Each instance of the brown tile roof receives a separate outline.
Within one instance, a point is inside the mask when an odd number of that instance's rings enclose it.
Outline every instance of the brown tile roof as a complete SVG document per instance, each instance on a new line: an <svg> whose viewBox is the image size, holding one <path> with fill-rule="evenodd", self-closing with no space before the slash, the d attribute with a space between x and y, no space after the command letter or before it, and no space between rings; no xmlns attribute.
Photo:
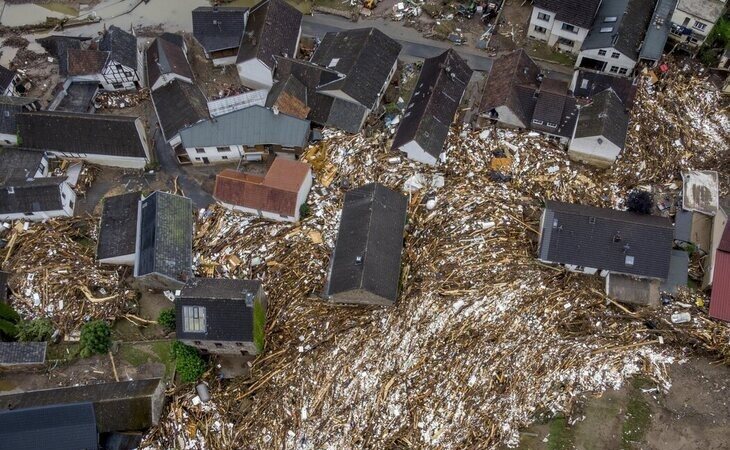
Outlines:
<svg viewBox="0 0 730 450"><path fill-rule="evenodd" d="M70 48L67 53L68 63L67 61L68 71L68 75L72 76L77 75L84 75L97 74L101 73L109 57L109 52L105 52L94 50L83 50Z"/></svg>
<svg viewBox="0 0 730 450"><path fill-rule="evenodd" d="M480 112L485 113L494 108L505 105L518 114L523 122L528 122L532 112L524 111L520 97L519 86L524 86L535 89L537 88L537 78L540 71L538 67L525 51L520 49L502 56L495 60L484 87L480 104Z"/></svg>
<svg viewBox="0 0 730 450"><path fill-rule="evenodd" d="M220 201L248 208L289 216L295 216L298 191L311 171L309 165L299 162L282 158L276 158L264 177L242 173L229 169L223 170L216 178L214 197Z"/></svg>

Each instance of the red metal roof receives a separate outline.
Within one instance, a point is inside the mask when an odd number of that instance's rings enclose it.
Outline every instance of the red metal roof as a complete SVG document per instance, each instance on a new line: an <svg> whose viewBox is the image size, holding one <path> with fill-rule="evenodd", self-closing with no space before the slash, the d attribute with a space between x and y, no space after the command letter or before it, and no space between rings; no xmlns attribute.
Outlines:
<svg viewBox="0 0 730 450"><path fill-rule="evenodd" d="M717 249L726 252L730 252L730 220L726 225L721 238L720 242Z"/></svg>
<svg viewBox="0 0 730 450"><path fill-rule="evenodd" d="M712 292L709 312L711 317L730 322L730 221L726 226L718 249L716 254L713 272L713 277Z"/></svg>

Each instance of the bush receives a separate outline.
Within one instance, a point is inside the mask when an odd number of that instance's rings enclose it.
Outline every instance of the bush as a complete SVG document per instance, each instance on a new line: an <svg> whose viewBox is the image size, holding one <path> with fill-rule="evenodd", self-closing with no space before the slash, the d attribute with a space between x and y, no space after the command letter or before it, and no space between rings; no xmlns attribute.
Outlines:
<svg viewBox="0 0 730 450"><path fill-rule="evenodd" d="M50 319L40 318L29 321L20 321L17 327L18 328L17 339L21 341L31 341L36 342L49 341L54 331L54 327Z"/></svg>
<svg viewBox="0 0 730 450"><path fill-rule="evenodd" d="M627 200L627 209L632 212L646 215L650 214L653 208L653 198L650 192L644 191L635 190L630 192Z"/></svg>
<svg viewBox="0 0 730 450"><path fill-rule="evenodd" d="M304 219L310 215L310 208L308 204L304 203L300 206L300 219Z"/></svg>
<svg viewBox="0 0 730 450"><path fill-rule="evenodd" d="M172 344L172 352L175 359L176 371L180 378L184 382L195 382L204 374L207 368L206 362L201 358L196 349L177 341Z"/></svg>
<svg viewBox="0 0 730 450"><path fill-rule="evenodd" d="M170 332L175 331L176 327L176 317L174 308L167 308L169 309L162 310L159 315L157 321L159 325L163 327L165 331Z"/></svg>
<svg viewBox="0 0 730 450"><path fill-rule="evenodd" d="M109 349L111 345L111 330L108 324L101 320L96 320L84 324L81 329L80 342L81 347L80 354L83 357L88 357L98 353L106 353Z"/></svg>
<svg viewBox="0 0 730 450"><path fill-rule="evenodd" d="M15 340L18 331L16 325L20 321L20 317L16 311L11 307L3 303L0 303L0 340L5 341Z"/></svg>

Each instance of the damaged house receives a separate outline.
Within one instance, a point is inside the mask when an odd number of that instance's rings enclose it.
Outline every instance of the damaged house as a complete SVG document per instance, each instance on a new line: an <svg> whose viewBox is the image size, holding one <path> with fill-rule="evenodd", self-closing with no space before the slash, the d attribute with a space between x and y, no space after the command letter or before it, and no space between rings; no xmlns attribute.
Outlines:
<svg viewBox="0 0 730 450"><path fill-rule="evenodd" d="M405 153L409 159L433 165L439 160L451 125L473 71L454 50L450 49L435 57L426 59L422 68L415 88L393 140L392 149Z"/></svg>
<svg viewBox="0 0 730 450"><path fill-rule="evenodd" d="M22 219L32 221L41 221L56 217L72 217L77 196L65 177L49 176L49 156L43 152L11 148L0 148L0 220L4 221Z"/></svg>
<svg viewBox="0 0 730 450"><path fill-rule="evenodd" d="M183 287L175 299L176 334L177 340L199 349L202 353L255 355L263 351L266 316L266 297L260 281L253 280L193 278Z"/></svg>
<svg viewBox="0 0 730 450"><path fill-rule="evenodd" d="M18 89L20 85L21 78L17 71L11 70L0 65L0 96L20 96Z"/></svg>
<svg viewBox="0 0 730 450"><path fill-rule="evenodd" d="M96 45L96 49L69 48L65 51L67 59L65 64L68 78L74 81L97 81L105 91L115 91L137 89L141 87L141 56L137 46L137 37L113 25L105 31L101 39Z"/></svg>
<svg viewBox="0 0 730 450"><path fill-rule="evenodd" d="M259 106L252 106L213 118L199 122L180 131L181 142L186 154L179 153L178 158L181 163L203 164L241 160L256 161L263 159L267 155L287 156L293 159L295 155L299 155L309 142L310 130L310 122L283 114L277 110Z"/></svg>
<svg viewBox="0 0 730 450"><path fill-rule="evenodd" d="M301 32L302 13L283 0L264 0L251 8L236 59L236 64L240 79L243 85L252 89L269 89L273 84L273 73L276 63L275 56L281 56L295 58L297 54Z"/></svg>
<svg viewBox="0 0 730 450"><path fill-rule="evenodd" d="M546 200L540 226L538 257L541 262L563 265L567 270L592 275L599 274L606 278L606 293L623 302L641 304L659 304L660 283L667 278L669 274L674 232L672 223L668 218L574 204Z"/></svg>
<svg viewBox="0 0 730 450"><path fill-rule="evenodd" d="M535 62L530 58L524 50L520 49L502 56L495 60L485 84L479 108L480 124L484 125L491 120L503 125L534 130L555 138L564 144L571 138L576 121L578 110L575 99L568 91L568 84L562 81L544 78Z"/></svg>
<svg viewBox="0 0 730 450"><path fill-rule="evenodd" d="M214 193L214 198L226 208L251 214L272 220L294 222L299 220L301 207L305 202L312 184L312 174L310 165L281 157L277 157L264 176L243 173L230 169L224 170L217 175Z"/></svg>
<svg viewBox="0 0 730 450"><path fill-rule="evenodd" d="M378 183L371 183L346 192L335 248L332 255L327 283L324 296L331 302L392 306L398 299L401 267L401 259L408 202L405 196Z"/></svg>
<svg viewBox="0 0 730 450"><path fill-rule="evenodd" d="M619 97L611 88L592 97L589 104L580 108L576 126L567 152L571 158L601 167L607 167L614 163L617 157L624 148L629 122L629 115Z"/></svg>
<svg viewBox="0 0 730 450"><path fill-rule="evenodd" d="M629 77L633 75L634 68L639 60L639 54L647 28L651 21L656 0L606 0L601 3L592 27L582 45L575 67L600 72Z"/></svg>
<svg viewBox="0 0 730 450"><path fill-rule="evenodd" d="M192 201L188 198L163 192L157 191L139 201L135 251L134 275L142 285L150 289L171 290L180 289L192 275L192 244L193 230Z"/></svg>
<svg viewBox="0 0 730 450"><path fill-rule="evenodd" d="M157 116L159 129L169 145L179 153L185 153L178 148L181 142L180 132L183 128L209 118L206 99L198 86L178 79L174 79L166 84L154 90L151 95L153 106Z"/></svg>
<svg viewBox="0 0 730 450"><path fill-rule="evenodd" d="M18 114L16 119L18 124L18 135L24 147L51 152L60 158L85 160L91 163L105 166L138 169L144 168L150 161L150 152L144 127L140 118L136 117L63 112L39 111Z"/></svg>
<svg viewBox="0 0 730 450"><path fill-rule="evenodd" d="M104 198L99 228L96 257L97 261L102 264L122 265L133 266L135 261L137 224L139 203L142 197L140 192L131 192L124 194Z"/></svg>
<svg viewBox="0 0 730 450"><path fill-rule="evenodd" d="M193 72L187 58L184 42L181 36L167 33L153 40L149 47L145 51L145 56L147 76L147 82L151 90L153 91L173 80L178 80L188 83L193 83Z"/></svg>
<svg viewBox="0 0 730 450"><path fill-rule="evenodd" d="M192 11L193 36L203 49L207 58L213 61L214 66L234 64L248 16L248 8L230 7L220 7L216 6L209 7L198 7Z"/></svg>
<svg viewBox="0 0 730 450"><path fill-rule="evenodd" d="M276 82L273 89L277 89L277 83L288 83L288 77L294 77L306 88L299 100L309 108L308 119L314 123L335 128L352 133L358 133L368 115L379 107L381 99L393 76L397 67L397 60L401 47L397 42L375 28L363 28L357 29L326 33L309 62L292 58L278 57L274 78Z"/></svg>

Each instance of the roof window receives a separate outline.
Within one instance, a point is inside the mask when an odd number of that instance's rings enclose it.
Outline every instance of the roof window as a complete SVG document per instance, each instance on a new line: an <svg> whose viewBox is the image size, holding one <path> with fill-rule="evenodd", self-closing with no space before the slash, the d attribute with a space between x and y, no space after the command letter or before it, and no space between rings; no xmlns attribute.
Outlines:
<svg viewBox="0 0 730 450"><path fill-rule="evenodd" d="M610 23L612 22L616 22L617 20L617 16L607 16L606 18L605 16L604 22Z"/></svg>
<svg viewBox="0 0 730 450"><path fill-rule="evenodd" d="M635 259L634 256L626 255L625 258L625 265L629 267L633 267Z"/></svg>
<svg viewBox="0 0 730 450"><path fill-rule="evenodd" d="M613 31L613 27L601 27L600 30L601 33L609 33Z"/></svg>
<svg viewBox="0 0 730 450"><path fill-rule="evenodd" d="M333 58L328 65L328 68L332 68L336 66L338 63L340 59L341 58Z"/></svg>

